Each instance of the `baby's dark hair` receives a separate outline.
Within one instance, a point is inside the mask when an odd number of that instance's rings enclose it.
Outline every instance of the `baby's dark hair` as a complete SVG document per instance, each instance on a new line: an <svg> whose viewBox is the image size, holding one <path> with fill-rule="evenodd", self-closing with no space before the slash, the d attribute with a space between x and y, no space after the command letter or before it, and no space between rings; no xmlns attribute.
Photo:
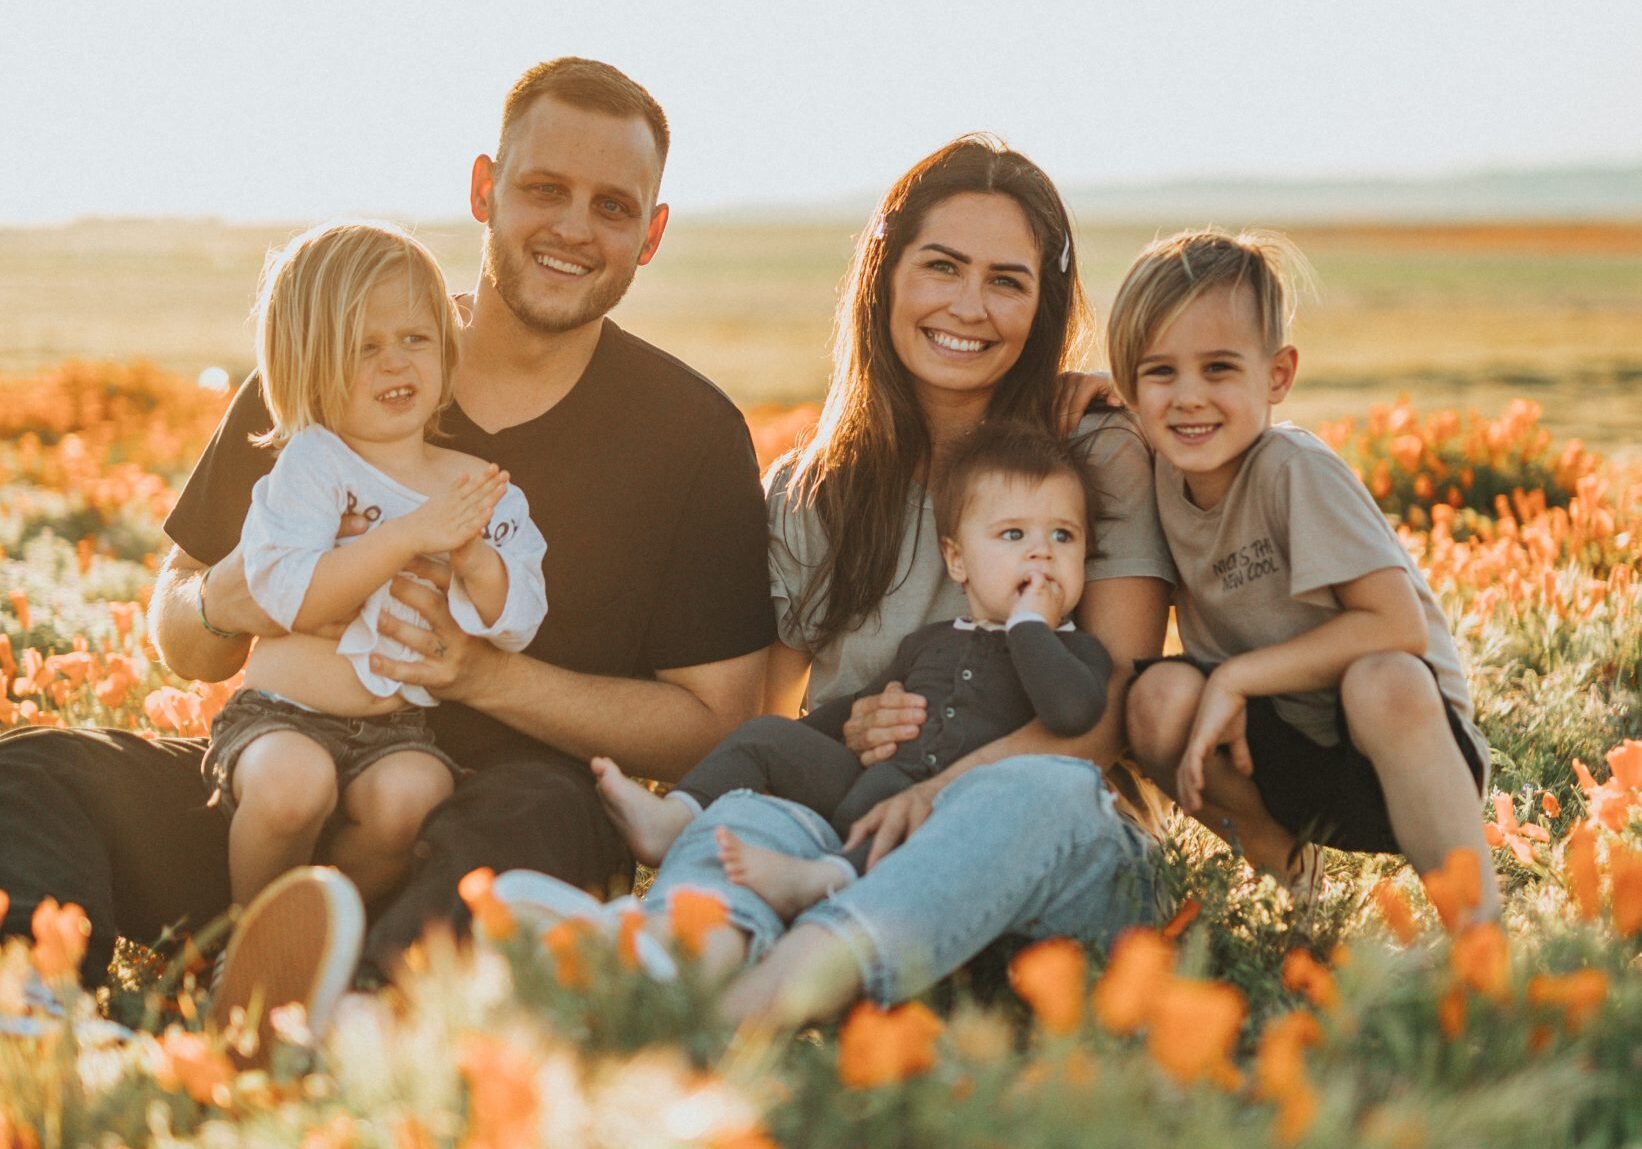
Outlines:
<svg viewBox="0 0 1642 1149"><path fill-rule="evenodd" d="M1074 477L1084 495L1086 536L1092 555L1097 499L1077 443L1019 422L984 423L958 445L947 458L934 487L933 500L937 534L943 538L953 538L977 482L986 475L1000 475L1041 482L1060 473Z"/></svg>

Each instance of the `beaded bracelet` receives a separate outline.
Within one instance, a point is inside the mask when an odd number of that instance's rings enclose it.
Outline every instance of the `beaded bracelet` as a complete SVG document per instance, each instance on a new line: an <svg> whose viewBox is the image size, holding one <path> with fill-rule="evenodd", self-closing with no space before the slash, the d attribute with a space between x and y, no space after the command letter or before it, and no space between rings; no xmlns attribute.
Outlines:
<svg viewBox="0 0 1642 1149"><path fill-rule="evenodd" d="M200 620L207 632L216 637L224 639L236 639L244 637L244 633L223 630L213 625L207 618L205 608L205 588L209 575L214 568L213 564L204 569L197 582L197 607Z"/></svg>

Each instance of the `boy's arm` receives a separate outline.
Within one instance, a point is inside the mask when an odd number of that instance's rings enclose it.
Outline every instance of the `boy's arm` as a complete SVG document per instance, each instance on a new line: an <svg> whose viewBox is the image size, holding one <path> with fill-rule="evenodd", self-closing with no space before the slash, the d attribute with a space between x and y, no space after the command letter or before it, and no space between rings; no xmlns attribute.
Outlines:
<svg viewBox="0 0 1642 1149"><path fill-rule="evenodd" d="M1332 587L1343 611L1324 623L1287 641L1238 655L1221 664L1208 678L1177 774L1178 801L1189 813L1200 807L1204 762L1221 744L1227 744L1233 766L1247 776L1253 767L1244 733L1244 716L1248 698L1331 689L1338 685L1347 667L1365 655L1396 650L1422 657L1429 640L1422 609L1407 572L1402 567L1387 567Z"/></svg>
<svg viewBox="0 0 1642 1149"><path fill-rule="evenodd" d="M1088 732L1100 718L1106 706L1106 686L1111 674L1111 659L1099 642L1087 635L1069 636L1087 639L1082 657L1041 619L1028 619L1010 624L1006 635L1012 662L1038 718L1054 736L1069 738Z"/></svg>
<svg viewBox="0 0 1642 1149"><path fill-rule="evenodd" d="M291 628L295 631L310 631L328 624L352 618L376 589L386 584L419 553L413 527L406 528L407 517L381 522L363 537L345 547L334 547L320 556Z"/></svg>

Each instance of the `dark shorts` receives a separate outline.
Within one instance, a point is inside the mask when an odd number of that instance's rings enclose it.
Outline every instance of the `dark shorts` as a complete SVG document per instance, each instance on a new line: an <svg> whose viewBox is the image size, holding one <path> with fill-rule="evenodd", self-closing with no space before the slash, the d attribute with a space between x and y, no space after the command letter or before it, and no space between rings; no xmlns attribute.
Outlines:
<svg viewBox="0 0 1642 1149"><path fill-rule="evenodd" d="M1353 743L1343 708L1336 704L1337 745L1321 746L1279 716L1272 697L1248 699L1246 736L1254 766L1253 780L1266 808L1276 822L1303 841L1359 852L1402 853L1391 827L1383 789L1373 765ZM1487 767L1458 713L1443 699L1450 730L1480 792ZM1208 675L1217 665L1178 655L1137 661L1136 676L1157 663L1182 662Z"/></svg>
<svg viewBox="0 0 1642 1149"><path fill-rule="evenodd" d="M261 736L280 731L294 731L318 743L334 761L339 795L373 764L390 754L412 750L429 754L445 765L456 779L463 772L435 742L421 708L413 706L383 715L363 718L346 718L308 710L278 696L260 690L242 689L233 695L213 722L209 747L200 768L208 786L215 789L210 802L231 818L235 808L232 781L237 762L248 745Z"/></svg>

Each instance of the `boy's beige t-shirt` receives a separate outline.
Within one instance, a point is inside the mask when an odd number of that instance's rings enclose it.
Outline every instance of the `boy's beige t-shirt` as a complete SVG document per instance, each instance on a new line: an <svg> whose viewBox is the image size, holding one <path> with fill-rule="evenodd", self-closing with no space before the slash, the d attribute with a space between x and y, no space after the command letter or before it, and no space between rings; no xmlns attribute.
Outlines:
<svg viewBox="0 0 1642 1149"><path fill-rule="evenodd" d="M927 624L964 616L969 608L963 591L949 578L938 544L931 498L915 483L909 493L907 524L894 580L878 611L832 642L821 646L815 624L825 603L818 601L805 613L798 606L828 549L824 531L814 509L793 503L786 489L787 473L777 472L768 495L771 590L781 642L813 655L807 700L812 708L872 683L889 666L902 639ZM1095 526L1098 554L1086 563L1086 581L1134 575L1174 580L1152 496L1151 455L1130 414L1110 410L1086 416L1078 430L1105 518Z"/></svg>
<svg viewBox="0 0 1642 1149"><path fill-rule="evenodd" d="M1425 579L1360 480L1328 446L1312 434L1287 422L1267 429L1250 448L1227 496L1211 510L1198 509L1187 496L1183 473L1159 455L1156 465L1158 510L1178 574L1175 601L1180 636L1189 656L1216 664L1242 653L1282 643L1324 623L1344 610L1331 588L1386 568L1404 569L1420 601L1429 634L1425 659L1435 668L1441 693L1462 720L1485 765L1489 760L1487 743L1475 725L1469 688L1446 620ZM1337 690L1275 696L1278 715L1321 745L1337 744Z"/></svg>

